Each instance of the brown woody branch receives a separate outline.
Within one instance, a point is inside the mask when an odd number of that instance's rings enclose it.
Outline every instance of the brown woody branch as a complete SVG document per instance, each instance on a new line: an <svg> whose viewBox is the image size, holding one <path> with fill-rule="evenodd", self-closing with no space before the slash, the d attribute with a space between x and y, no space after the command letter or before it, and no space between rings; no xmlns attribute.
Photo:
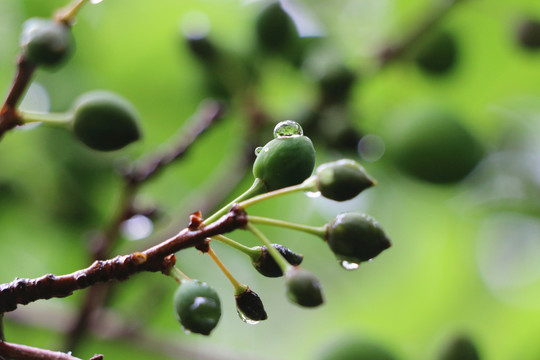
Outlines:
<svg viewBox="0 0 540 360"><path fill-rule="evenodd" d="M17 126L22 124L20 117L16 110L16 107L18 102L24 93L30 81L36 66L25 61L22 55L20 55L17 62L17 70L13 82L6 98L0 110L0 140L6 131L10 130Z"/></svg>
<svg viewBox="0 0 540 360"><path fill-rule="evenodd" d="M236 229L243 228L247 223L247 215L240 207L233 207L228 213L215 222L204 227L196 229L186 228L175 236L161 243L142 252L136 252L128 255L120 256L104 261L100 260L96 261L89 267L66 275L58 276L48 274L36 279L16 279L10 283L0 285L0 313L16 310L18 304L26 304L40 299L59 298L71 295L74 291L86 288L95 284L112 280L125 280L132 275L143 271L156 272L160 271L166 273L174 264L174 253L183 249L196 246L204 242L206 238L219 234L230 232Z"/></svg>
<svg viewBox="0 0 540 360"><path fill-rule="evenodd" d="M19 360L82 360L66 353L53 351L19 344L16 344L0 341L0 359ZM99 360L103 359L103 355L95 355L89 360Z"/></svg>

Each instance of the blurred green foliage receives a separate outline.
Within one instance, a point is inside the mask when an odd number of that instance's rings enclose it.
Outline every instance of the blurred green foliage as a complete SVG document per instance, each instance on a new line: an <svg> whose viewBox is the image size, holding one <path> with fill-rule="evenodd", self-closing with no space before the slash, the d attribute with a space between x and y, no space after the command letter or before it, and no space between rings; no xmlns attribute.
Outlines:
<svg viewBox="0 0 540 360"><path fill-rule="evenodd" d="M280 229L263 228L270 239L305 255L303 266L318 275L325 292L326 305L314 310L302 309L286 301L282 280L265 278L252 269L248 259L218 243L214 248L231 271L260 295L270 318L255 326L243 324L237 317L232 288L210 260L193 249L178 253L178 264L189 276L210 283L221 295L223 310L221 322L209 338L184 334L173 313L174 282L157 274L142 274L117 286L110 309L134 322L141 320L152 341L117 339L109 333L88 336L76 356L88 358L98 351L110 359L199 359L312 359L329 343L341 337L375 340L400 359L433 359L455 334L471 334L482 360L538 359L540 355L540 219L538 166L540 159L540 51L520 46L518 30L523 19L540 19L540 3L536 0L461 0L430 30L452 33L459 56L451 72L442 76L427 75L414 61L414 49L379 70L375 57L384 46L402 41L441 6L441 0L378 0L294 1L296 18L306 32L318 28L325 37L310 39L313 55L303 65L256 50L256 19L265 2L209 0L191 1L146 1L108 0L83 8L73 29L77 50L64 66L52 72L38 70L25 104L29 109L43 109L43 91L48 95L51 111L65 111L80 94L93 89L112 90L131 100L142 117L143 141L117 152L104 154L86 149L65 131L43 127L8 132L0 143L0 284L17 277L37 277L49 272L61 275L89 265L88 235L107 224L117 205L121 183L115 171L116 166L159 149L176 137L209 92L203 64L193 57L181 35L181 20L205 13L211 25L209 37L235 66L219 65L220 81L243 80L229 100L229 114L192 148L187 157L141 188L143 200L156 203L164 215L155 224L154 240L184 228L188 214L199 209L200 201L224 179L242 155L246 139L252 135L247 117L253 98L271 119L256 146L269 141L273 124L284 119L296 119L319 108L316 69L335 63L356 73L347 104L324 108L317 127L304 127L315 143L317 164L347 156L359 160L379 183L357 199L343 203L296 195L252 207L253 213L320 226L342 211L363 211L375 217L391 239L394 247L355 271L343 271L326 245L317 238ZM460 182L444 185L409 178L380 145L392 148L395 137L396 113L413 109L419 103L431 103L453 110L460 122L487 150L481 164ZM5 323L6 340L59 350L62 342L61 316L47 320L50 314L74 315L84 295L80 292L69 298L35 302L14 312ZM28 17L48 16L66 0L1 0L0 5L0 93L7 93L14 73L21 25ZM339 149L324 138L343 122L359 136L369 135L359 154L354 147ZM143 248L146 243L124 241L115 249L118 253ZM253 247L257 241L241 231L231 236ZM248 168L238 193L253 181ZM32 314L29 326L17 316L17 312Z"/></svg>

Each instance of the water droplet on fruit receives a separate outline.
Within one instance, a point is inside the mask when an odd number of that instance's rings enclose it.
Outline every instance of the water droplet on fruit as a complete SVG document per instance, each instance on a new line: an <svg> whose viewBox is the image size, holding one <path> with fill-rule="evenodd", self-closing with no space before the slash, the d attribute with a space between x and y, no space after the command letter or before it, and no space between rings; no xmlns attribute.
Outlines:
<svg viewBox="0 0 540 360"><path fill-rule="evenodd" d="M104 0L90 0L90 3L93 4L98 4L102 2Z"/></svg>
<svg viewBox="0 0 540 360"><path fill-rule="evenodd" d="M188 335L192 333L191 331L187 329L183 326L182 327L182 331L183 329L184 333L188 334Z"/></svg>
<svg viewBox="0 0 540 360"><path fill-rule="evenodd" d="M264 148L262 147L257 147L254 152L255 152L255 155L258 156L262 150Z"/></svg>
<svg viewBox="0 0 540 360"><path fill-rule="evenodd" d="M310 197L311 198L317 198L321 196L321 192L319 191L315 192L311 191L307 191L306 193L305 191L306 196Z"/></svg>
<svg viewBox="0 0 540 360"><path fill-rule="evenodd" d="M252 325L258 324L259 322L260 321L256 321L249 318L243 313L239 310L237 309L238 316L239 316L241 320L247 324Z"/></svg>
<svg viewBox="0 0 540 360"><path fill-rule="evenodd" d="M341 266L346 270L355 270L359 268L359 264L357 263L351 262L345 261L347 260L342 260L340 263Z"/></svg>
<svg viewBox="0 0 540 360"><path fill-rule="evenodd" d="M303 130L301 126L296 122L291 120L287 120L279 123L275 126L274 131L274 138L279 138L295 136L299 136L303 135Z"/></svg>

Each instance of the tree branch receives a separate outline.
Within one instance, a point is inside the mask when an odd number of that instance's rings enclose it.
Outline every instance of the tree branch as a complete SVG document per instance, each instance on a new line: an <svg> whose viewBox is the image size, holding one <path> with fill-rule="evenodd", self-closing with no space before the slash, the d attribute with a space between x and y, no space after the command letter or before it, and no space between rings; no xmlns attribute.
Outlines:
<svg viewBox="0 0 540 360"><path fill-rule="evenodd" d="M41 299L48 299L54 297L65 297L71 295L74 291L86 288L97 283L113 280L124 281L132 275L143 271L156 272L160 271L167 273L170 267L174 265L174 253L183 249L195 246L201 243L208 237L242 228L247 224L247 215L241 208L233 207L228 213L215 222L204 227L196 229L186 228L175 236L161 243L142 252L136 252L128 255L120 256L104 261L100 260L96 261L89 267L66 275L58 276L48 274L36 279L16 279L10 283L0 285L0 313L16 310L18 304L26 304Z"/></svg>
<svg viewBox="0 0 540 360"><path fill-rule="evenodd" d="M53 351L19 344L16 344L0 341L0 355L11 360L82 360L66 353ZM90 360L104 359L102 355L94 355Z"/></svg>

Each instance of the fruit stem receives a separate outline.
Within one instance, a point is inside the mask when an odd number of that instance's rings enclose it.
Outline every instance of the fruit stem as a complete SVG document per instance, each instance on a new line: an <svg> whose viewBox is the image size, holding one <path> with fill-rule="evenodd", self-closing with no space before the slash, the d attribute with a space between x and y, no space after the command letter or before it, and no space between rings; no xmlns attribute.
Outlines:
<svg viewBox="0 0 540 360"><path fill-rule="evenodd" d="M313 226L305 225L269 218L257 216L248 216L248 221L251 223L268 225L281 227L304 232L314 235L318 236L324 239L326 232L326 226L317 227Z"/></svg>
<svg viewBox="0 0 540 360"><path fill-rule="evenodd" d="M62 9L57 12L55 17L56 21L64 23L68 25L71 25L74 21L75 17L77 13L80 9L88 0L76 0L71 4L67 5L66 7Z"/></svg>
<svg viewBox="0 0 540 360"><path fill-rule="evenodd" d="M313 190L314 186L314 177L309 177L311 178L306 179L303 183L279 189L256 196L249 199L241 202L238 204L241 208L245 209L248 207L257 203L271 198L280 196L300 191L308 191ZM261 180L257 179L258 180L262 182Z"/></svg>
<svg viewBox="0 0 540 360"><path fill-rule="evenodd" d="M255 180L251 187L242 194L223 207L205 220L202 224L207 225L215 221L223 215L227 213L234 204L259 194L265 191L265 187L263 182L259 179L255 179Z"/></svg>
<svg viewBox="0 0 540 360"><path fill-rule="evenodd" d="M225 236L221 235L217 235L212 237L212 239L219 241L234 248L235 249L240 251L244 253L254 259L258 258L261 254L263 252L259 249L251 248L239 243L236 241Z"/></svg>
<svg viewBox="0 0 540 360"><path fill-rule="evenodd" d="M209 245L207 253L217 265L229 280L233 286L234 288L234 294L237 295L241 294L246 291L248 287L247 286L242 284L235 278L221 261L213 250Z"/></svg>
<svg viewBox="0 0 540 360"><path fill-rule="evenodd" d="M268 238L258 229L250 222L247 223L246 228L253 233L256 237L260 239L262 243L266 246L267 250L278 265L281 269L283 273L285 273L290 270L293 266L289 264L285 258L280 254L278 250L274 248Z"/></svg>
<svg viewBox="0 0 540 360"><path fill-rule="evenodd" d="M73 119L72 114L68 112L64 113L54 113L34 112L30 112L20 111L20 116L23 123L43 122L44 123L56 126L67 127L72 123Z"/></svg>
<svg viewBox="0 0 540 360"><path fill-rule="evenodd" d="M190 280L190 278L188 276L175 266L172 266L169 271L168 275L175 279L175 281L179 284L181 284L183 280L188 279L186 280Z"/></svg>

